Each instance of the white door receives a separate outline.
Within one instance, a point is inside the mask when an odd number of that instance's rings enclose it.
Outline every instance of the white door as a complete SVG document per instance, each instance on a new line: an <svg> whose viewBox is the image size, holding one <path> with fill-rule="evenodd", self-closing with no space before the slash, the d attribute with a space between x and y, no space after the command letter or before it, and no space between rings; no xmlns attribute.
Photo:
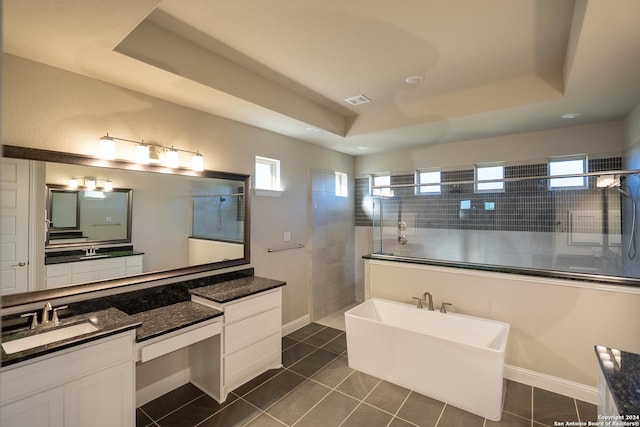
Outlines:
<svg viewBox="0 0 640 427"><path fill-rule="evenodd" d="M27 160L3 158L0 170L1 175L0 186L0 285L1 295L28 291L29 207L29 164Z"/></svg>

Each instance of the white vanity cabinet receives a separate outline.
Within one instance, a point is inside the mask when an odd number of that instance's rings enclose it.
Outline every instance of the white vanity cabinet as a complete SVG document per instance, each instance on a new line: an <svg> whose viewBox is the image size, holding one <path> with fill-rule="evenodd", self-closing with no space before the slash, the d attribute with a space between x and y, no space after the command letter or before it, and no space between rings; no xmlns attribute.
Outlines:
<svg viewBox="0 0 640 427"><path fill-rule="evenodd" d="M77 427L93 426L116 427L135 427L135 370L134 355L135 329L118 334L3 368L0 374L0 425L5 427L44 426Z"/></svg>
<svg viewBox="0 0 640 427"><path fill-rule="evenodd" d="M104 280L136 274L143 273L143 255L132 255L130 256L112 257L74 262L46 265L45 284L46 288L49 289L76 284Z"/></svg>
<svg viewBox="0 0 640 427"><path fill-rule="evenodd" d="M225 401L228 393L266 371L282 367L282 292L281 287L222 304L213 302L204 298L192 296L194 301L222 310L224 314L222 337L219 351L220 355L219 402ZM215 349L192 347L190 353L193 374L194 366L204 365L203 360L210 360Z"/></svg>

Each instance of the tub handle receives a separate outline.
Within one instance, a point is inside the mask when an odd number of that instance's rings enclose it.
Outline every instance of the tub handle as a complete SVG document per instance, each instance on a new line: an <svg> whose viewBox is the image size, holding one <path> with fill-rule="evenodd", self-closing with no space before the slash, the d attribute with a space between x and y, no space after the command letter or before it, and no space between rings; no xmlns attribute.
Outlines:
<svg viewBox="0 0 640 427"><path fill-rule="evenodd" d="M443 313L447 313L446 306L452 306L452 304L451 303L447 303L443 302L440 308L440 312Z"/></svg>
<svg viewBox="0 0 640 427"><path fill-rule="evenodd" d="M415 308L422 309L423 307L422 299L419 297L411 297L416 300L417 300L417 307Z"/></svg>

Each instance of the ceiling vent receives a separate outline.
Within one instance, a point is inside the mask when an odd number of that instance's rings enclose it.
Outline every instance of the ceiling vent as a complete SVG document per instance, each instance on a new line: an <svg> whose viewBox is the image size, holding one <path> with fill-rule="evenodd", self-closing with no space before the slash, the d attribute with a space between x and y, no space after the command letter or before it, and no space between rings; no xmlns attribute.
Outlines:
<svg viewBox="0 0 640 427"><path fill-rule="evenodd" d="M355 106L368 103L372 101L364 95L361 94L345 99L345 101Z"/></svg>

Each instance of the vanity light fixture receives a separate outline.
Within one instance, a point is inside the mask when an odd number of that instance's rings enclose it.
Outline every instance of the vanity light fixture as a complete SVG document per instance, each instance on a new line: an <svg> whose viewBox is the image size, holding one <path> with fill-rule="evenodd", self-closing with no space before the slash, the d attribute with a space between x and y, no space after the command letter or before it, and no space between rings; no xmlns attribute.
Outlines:
<svg viewBox="0 0 640 427"><path fill-rule="evenodd" d="M112 160L116 159L116 141L121 141L136 144L134 162L142 164L148 164L152 162L158 162L169 168L180 168L180 158L179 153L183 152L192 154L191 170L198 172L204 171L204 156L198 151L192 151L173 147L168 147L155 143L147 143L142 140L138 141L111 136L107 133L106 135L100 138L99 157L106 160Z"/></svg>
<svg viewBox="0 0 640 427"><path fill-rule="evenodd" d="M68 188L73 189L77 189L81 188L87 190L95 190L100 189L104 191L113 191L113 183L111 180L107 180L97 179L93 177L88 177L80 178L72 177L69 180ZM99 184L99 181L103 181L104 183L101 187Z"/></svg>

